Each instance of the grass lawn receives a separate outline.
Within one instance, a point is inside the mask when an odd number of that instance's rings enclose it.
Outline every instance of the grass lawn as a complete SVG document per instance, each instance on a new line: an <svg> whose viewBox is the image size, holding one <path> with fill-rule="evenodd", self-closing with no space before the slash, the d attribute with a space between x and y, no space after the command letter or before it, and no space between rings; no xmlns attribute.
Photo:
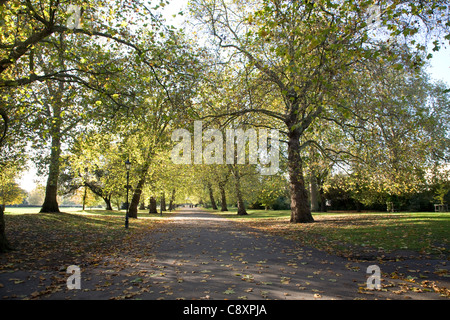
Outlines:
<svg viewBox="0 0 450 320"><path fill-rule="evenodd" d="M149 215L147 211L140 211L138 215L139 219L130 219L129 230L124 229L125 211L88 210L83 211L78 208L61 208L62 213L43 214L39 213L40 208L6 208L5 213L6 232L7 238L15 250L0 256L0 269L10 269L24 270L31 269L48 270L72 264L89 263L95 263L101 259L104 254L113 254L122 250L133 250L133 243L137 241L156 225L174 214L166 212L162 215Z"/></svg>
<svg viewBox="0 0 450 320"><path fill-rule="evenodd" d="M449 243L450 233L450 213L402 213L382 213L378 212L370 213L313 213L316 223L306 224L289 224L290 210L277 211L271 210L248 210L248 216L238 216L234 210L225 213L217 211L212 211L224 217L247 223L251 226L288 237L330 252L336 252L345 256L352 256L356 253L375 253L379 256L400 251L413 251L418 254L436 256L448 256L450 247Z"/></svg>

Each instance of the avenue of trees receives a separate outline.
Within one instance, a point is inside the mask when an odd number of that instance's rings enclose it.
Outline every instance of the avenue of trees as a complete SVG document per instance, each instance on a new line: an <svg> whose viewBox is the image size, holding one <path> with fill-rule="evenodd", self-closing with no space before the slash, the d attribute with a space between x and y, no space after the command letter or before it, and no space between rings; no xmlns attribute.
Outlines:
<svg viewBox="0 0 450 320"><path fill-rule="evenodd" d="M58 196L76 196L84 203L102 203L107 210L120 209L126 200L126 160L131 161L129 212L131 218L138 218L138 210L149 206L155 198L163 209L173 209L175 203L192 203L227 211L230 206L237 207L237 214L245 215L248 208L290 209L292 223L314 222L312 211L325 211L328 205L338 209L391 208L410 210L429 210L433 203L448 203L450 188L450 100L448 84L432 80L427 72L427 62L434 53L450 43L450 10L446 1L374 1L192 0L187 11L176 14L187 22L179 28L167 25L162 14L168 5L168 1L114 1L1 0L0 8L0 252L10 249L5 233L4 205L26 201L40 204L42 213L60 213ZM177 129L195 130L194 121L202 121L205 129L217 129L225 134L226 129L276 129L279 133L279 170L273 175L260 174L265 164L236 163L195 164L195 141L192 165L173 163L171 154L174 144L172 133ZM46 179L42 192L26 196L15 181L34 162L40 175ZM250 142L244 142L246 157L248 161ZM202 148L209 146L204 136Z"/></svg>

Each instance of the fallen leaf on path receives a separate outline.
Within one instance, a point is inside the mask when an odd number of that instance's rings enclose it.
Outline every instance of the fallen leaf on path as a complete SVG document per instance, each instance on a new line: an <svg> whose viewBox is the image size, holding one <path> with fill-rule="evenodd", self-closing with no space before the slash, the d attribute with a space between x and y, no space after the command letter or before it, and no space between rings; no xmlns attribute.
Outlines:
<svg viewBox="0 0 450 320"><path fill-rule="evenodd" d="M234 294L236 292L234 290L229 288L230 289L228 289L223 292L223 294L228 294L226 295L230 294Z"/></svg>

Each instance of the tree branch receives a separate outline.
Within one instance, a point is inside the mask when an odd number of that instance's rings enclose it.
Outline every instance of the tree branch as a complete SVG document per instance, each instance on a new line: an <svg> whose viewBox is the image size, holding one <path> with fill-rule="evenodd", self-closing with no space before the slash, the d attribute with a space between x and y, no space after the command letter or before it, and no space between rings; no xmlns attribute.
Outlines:
<svg viewBox="0 0 450 320"><path fill-rule="evenodd" d="M0 139L0 149L2 145L7 133L9 121L9 119L5 109L2 107L0 107L0 114L4 122L4 126L2 135Z"/></svg>
<svg viewBox="0 0 450 320"><path fill-rule="evenodd" d="M245 109L239 111L231 112L215 115L207 115L203 117L200 117L201 120L209 118L217 118L231 116L238 116L253 112L256 113L261 113L280 120L284 122L286 121L286 118L282 114L272 111L264 109Z"/></svg>

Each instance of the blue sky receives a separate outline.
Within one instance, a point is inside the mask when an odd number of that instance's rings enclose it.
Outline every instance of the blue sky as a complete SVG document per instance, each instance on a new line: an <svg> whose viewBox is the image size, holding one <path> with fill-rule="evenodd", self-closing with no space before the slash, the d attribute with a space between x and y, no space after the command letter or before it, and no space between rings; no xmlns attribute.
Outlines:
<svg viewBox="0 0 450 320"><path fill-rule="evenodd" d="M434 79L444 80L450 87L450 48L445 49L443 48L438 52L433 52L433 57L431 63L431 67L429 71L431 75Z"/></svg>

